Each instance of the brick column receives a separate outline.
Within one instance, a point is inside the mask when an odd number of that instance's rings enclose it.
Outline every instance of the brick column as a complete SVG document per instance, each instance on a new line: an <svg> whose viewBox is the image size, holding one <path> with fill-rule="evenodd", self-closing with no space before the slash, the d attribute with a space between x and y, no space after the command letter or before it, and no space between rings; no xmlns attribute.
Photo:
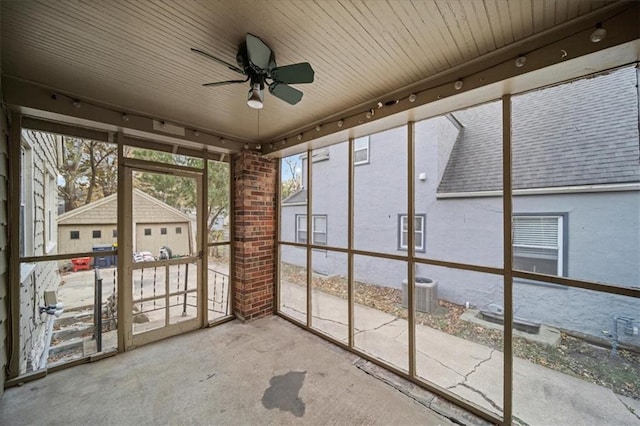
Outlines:
<svg viewBox="0 0 640 426"><path fill-rule="evenodd" d="M276 209L277 160L265 159L255 152L244 151L234 157L233 185L235 222L234 227L235 232L233 241L235 285L233 298L235 315L241 320L248 321L269 315L274 312L275 273Z"/></svg>

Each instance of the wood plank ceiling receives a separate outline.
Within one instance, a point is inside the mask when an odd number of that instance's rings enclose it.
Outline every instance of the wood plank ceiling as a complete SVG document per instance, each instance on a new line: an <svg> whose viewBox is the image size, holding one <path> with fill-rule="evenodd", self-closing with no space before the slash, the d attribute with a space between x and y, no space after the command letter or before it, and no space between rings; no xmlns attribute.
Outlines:
<svg viewBox="0 0 640 426"><path fill-rule="evenodd" d="M103 1L59 0L3 1L1 11L2 74L49 86L59 91L131 112L137 112L247 140L267 140L376 98L605 6L612 1L569 0L351 1L308 0L134 1L115 0ZM239 77L224 67L190 52L191 47L199 48L235 64L236 47L248 31L260 37L274 50L279 66L308 60L314 68L316 80L313 84L296 86L305 93L301 103L293 107L267 93L261 112L249 108L245 102L249 83L211 88L200 86L204 83Z"/></svg>

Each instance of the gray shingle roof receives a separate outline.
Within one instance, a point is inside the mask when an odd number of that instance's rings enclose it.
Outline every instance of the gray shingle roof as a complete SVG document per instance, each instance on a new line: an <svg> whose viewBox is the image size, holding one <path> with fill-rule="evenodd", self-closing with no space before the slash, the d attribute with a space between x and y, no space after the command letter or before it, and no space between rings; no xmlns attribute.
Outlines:
<svg viewBox="0 0 640 426"><path fill-rule="evenodd" d="M636 68L629 67L603 75L512 97L512 112L513 188L518 189L636 182L640 182L639 113ZM457 139L438 189L439 193L502 190L502 122L500 102L495 102L453 113L464 126Z"/></svg>
<svg viewBox="0 0 640 426"><path fill-rule="evenodd" d="M306 203L307 201L307 190L304 188L302 188L293 193L282 201L282 205L302 203Z"/></svg>

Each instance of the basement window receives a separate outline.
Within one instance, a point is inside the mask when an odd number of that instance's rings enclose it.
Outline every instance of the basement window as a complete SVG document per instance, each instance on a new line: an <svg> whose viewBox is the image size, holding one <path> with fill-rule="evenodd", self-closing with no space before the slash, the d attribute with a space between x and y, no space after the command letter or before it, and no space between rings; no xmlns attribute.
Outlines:
<svg viewBox="0 0 640 426"><path fill-rule="evenodd" d="M144 235L147 236L151 236L151 228L145 228L144 231Z"/></svg>

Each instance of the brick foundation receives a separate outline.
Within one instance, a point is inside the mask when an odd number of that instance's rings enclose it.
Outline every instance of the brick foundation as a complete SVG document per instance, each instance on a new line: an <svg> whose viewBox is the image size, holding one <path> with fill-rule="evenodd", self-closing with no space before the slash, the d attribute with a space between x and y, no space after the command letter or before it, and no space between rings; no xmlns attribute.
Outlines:
<svg viewBox="0 0 640 426"><path fill-rule="evenodd" d="M234 189L234 207L235 219L233 240L235 284L234 295L234 310L237 317L244 321L252 320L274 313L276 225L276 205L277 165L276 160L266 159L255 153L248 151L244 151L234 157Z"/></svg>

